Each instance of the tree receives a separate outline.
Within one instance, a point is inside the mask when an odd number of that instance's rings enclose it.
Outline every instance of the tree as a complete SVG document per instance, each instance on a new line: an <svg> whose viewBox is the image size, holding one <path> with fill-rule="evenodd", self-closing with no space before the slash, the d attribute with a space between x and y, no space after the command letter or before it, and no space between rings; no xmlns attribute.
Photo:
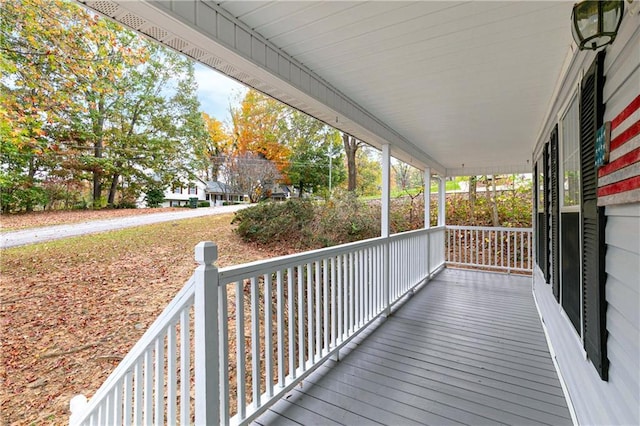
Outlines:
<svg viewBox="0 0 640 426"><path fill-rule="evenodd" d="M362 142L351 136L343 132L343 143L345 148L345 152L347 161L348 183L348 191L355 191L357 187L357 170L356 155L360 147L363 146L363 142Z"/></svg>
<svg viewBox="0 0 640 426"><path fill-rule="evenodd" d="M188 145L204 135L204 125L198 111L192 65L183 57L122 28L118 24L91 14L75 4L60 0L9 0L2 7L2 78L3 92L8 94L8 120L12 128L22 121L39 134L29 143L10 141L17 148L31 147L30 152L21 153L28 165L16 166L25 176L56 176L64 180L91 182L93 203L96 208L115 201L116 191L139 192L150 175L168 176L181 169L188 169L189 163L182 158L189 155ZM107 198L103 198L104 187L108 188Z"/></svg>
<svg viewBox="0 0 640 426"><path fill-rule="evenodd" d="M338 131L315 119L301 112L292 110L289 115L285 139L291 153L288 159L289 166L284 170L288 180L298 188L300 198L304 192L317 192L322 189L329 189L329 176L331 176L331 187L339 184L346 178L342 154L336 157L341 147L340 135Z"/></svg>
<svg viewBox="0 0 640 426"><path fill-rule="evenodd" d="M497 175L491 176L484 176L485 184L485 193L487 202L491 209L491 213L492 225L496 227L500 226L497 203L496 185Z"/></svg>
<svg viewBox="0 0 640 426"><path fill-rule="evenodd" d="M405 191L412 188L423 186L423 176L421 172L408 164L398 160L392 160L391 166L394 173L395 183L399 189Z"/></svg>
<svg viewBox="0 0 640 426"><path fill-rule="evenodd" d="M282 142L282 134L286 127L285 115L290 111L281 103L254 90L249 90L238 106L230 108L232 123L232 145L234 152L240 154L251 153L258 154L263 158L272 162L281 173L288 165L289 150Z"/></svg>
<svg viewBox="0 0 640 426"><path fill-rule="evenodd" d="M159 186L153 186L148 189L146 193L145 200L147 207L152 208L157 208L165 201L164 192L163 188Z"/></svg>
<svg viewBox="0 0 640 426"><path fill-rule="evenodd" d="M196 96L196 85L193 73L193 64L181 56L152 45L149 49L149 58L145 64L127 72L125 76L129 86L127 93L117 99L106 127L104 139L106 144L104 157L108 162L109 179L108 204L114 205L119 183L123 193L128 189L133 197L153 178L167 184L181 174L189 174L192 166L192 147L202 142L207 136ZM178 81L176 75L182 76Z"/></svg>
<svg viewBox="0 0 640 426"><path fill-rule="evenodd" d="M228 157L222 169L225 176L225 180L229 186L239 193L248 194L251 203L255 203L268 196L268 192L281 177L281 175L274 163L258 154L250 152L247 152Z"/></svg>
<svg viewBox="0 0 640 426"><path fill-rule="evenodd" d="M58 0L51 2L39 0L30 0L22 2L14 1L7 2L4 9L16 29L4 34L7 45L3 47L10 55L16 70L9 77L20 77L14 85L17 91L30 93L35 102L34 108L46 122L45 128L49 142L54 142L66 167L76 169L76 177L86 180L88 173L92 182L94 203L98 204L101 197L104 174L109 170L109 163L104 160L105 130L109 111L115 106L117 98L127 91L127 87L117 85L127 68L136 67L148 59L145 46L137 41L137 36L128 31L122 31L117 24L91 15L83 9L71 3Z"/></svg>
<svg viewBox="0 0 640 426"><path fill-rule="evenodd" d="M221 168L224 162L224 158L231 154L231 137L224 127L223 123L203 112L202 116L207 132L207 137L203 138L200 142L194 145L195 167L200 172L202 179L217 181L219 178Z"/></svg>
<svg viewBox="0 0 640 426"><path fill-rule="evenodd" d="M376 195L380 193L380 191L382 180L382 172L379 153L375 150L364 147L357 152L356 158L357 170L358 169L356 190L359 195Z"/></svg>

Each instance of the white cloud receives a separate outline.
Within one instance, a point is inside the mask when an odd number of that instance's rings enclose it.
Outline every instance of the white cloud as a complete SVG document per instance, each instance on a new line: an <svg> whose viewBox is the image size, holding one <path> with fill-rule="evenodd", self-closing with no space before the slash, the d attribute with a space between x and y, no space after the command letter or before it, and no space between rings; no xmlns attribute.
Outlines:
<svg viewBox="0 0 640 426"><path fill-rule="evenodd" d="M243 94L248 90L245 86L226 76L218 72L204 66L196 63L195 68L195 76L198 86L197 96L203 111L221 121L225 122L230 118L229 113L229 105L233 95L239 92Z"/></svg>

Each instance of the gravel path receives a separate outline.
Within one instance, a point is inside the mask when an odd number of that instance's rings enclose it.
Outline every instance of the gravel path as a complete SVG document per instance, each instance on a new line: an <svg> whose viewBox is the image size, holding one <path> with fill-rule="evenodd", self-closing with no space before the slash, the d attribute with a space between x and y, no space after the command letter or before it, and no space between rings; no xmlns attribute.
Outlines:
<svg viewBox="0 0 640 426"><path fill-rule="evenodd" d="M97 220L71 224L50 226L0 233L0 245L2 249L53 240L126 228L162 222L199 217L209 215L224 214L234 212L250 206L249 204L244 204L209 208L187 209L183 211L143 215L103 220Z"/></svg>

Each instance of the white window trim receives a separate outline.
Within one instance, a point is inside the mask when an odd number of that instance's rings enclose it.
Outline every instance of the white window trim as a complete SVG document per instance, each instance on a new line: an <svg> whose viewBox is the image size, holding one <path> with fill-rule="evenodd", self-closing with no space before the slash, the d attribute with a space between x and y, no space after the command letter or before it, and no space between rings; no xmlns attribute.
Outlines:
<svg viewBox="0 0 640 426"><path fill-rule="evenodd" d="M563 122L574 100L576 101L579 110L580 83L578 83L572 92L572 94L565 102L558 115L558 139L559 161L558 180L561 187L559 190L560 212L580 212L581 206L580 204L571 206L565 206L564 203L564 146L563 133ZM578 154L580 154L580 142L578 140Z"/></svg>
<svg viewBox="0 0 640 426"><path fill-rule="evenodd" d="M581 224L581 203L573 206L564 206L564 148L562 127L563 119L566 115L570 107L575 100L578 106L578 120L579 120L581 84L583 72L581 72L580 77L572 90L560 109L557 115L558 131L558 145L559 159L558 164L559 168L558 173L559 178L558 180L561 185L559 198L560 204L560 214L565 213L578 213ZM584 313L582 308L584 305L584 293L581 284L580 289L580 331L576 330L563 308L562 275L562 255L558 260L560 271L559 308L571 329L575 331L575 336L580 342L582 347L584 343ZM582 283L583 277L583 268L580 264L580 273L579 282ZM583 238L582 231L582 225L579 228L580 233L579 237L581 243ZM560 221L559 228L559 236L561 239L562 231L561 226L563 221ZM582 244L580 244L580 249L579 258L582 259ZM580 141L578 141L578 147L580 150ZM561 240L558 245L561 246ZM586 358L586 350L584 353Z"/></svg>

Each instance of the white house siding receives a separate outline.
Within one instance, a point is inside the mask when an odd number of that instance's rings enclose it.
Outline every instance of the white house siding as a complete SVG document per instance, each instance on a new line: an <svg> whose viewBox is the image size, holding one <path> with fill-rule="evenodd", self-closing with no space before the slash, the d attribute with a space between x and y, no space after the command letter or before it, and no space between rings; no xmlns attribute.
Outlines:
<svg viewBox="0 0 640 426"><path fill-rule="evenodd" d="M605 242L607 246L606 256L607 344L607 354L610 364L608 381L602 381L590 361L586 359L581 340L552 294L551 286L545 283L542 273L538 269L534 275L534 292L557 363L567 388L579 425L640 425L640 203L623 205L609 206L605 210L607 217ZM604 73L606 80L604 88L605 115L604 120L609 121L614 117L640 93L640 15L631 15L627 13L616 42L607 48ZM561 107L574 90L583 73L593 61L593 53L580 53L570 68L567 78L554 104L545 129L539 142L539 147L547 137Z"/></svg>

